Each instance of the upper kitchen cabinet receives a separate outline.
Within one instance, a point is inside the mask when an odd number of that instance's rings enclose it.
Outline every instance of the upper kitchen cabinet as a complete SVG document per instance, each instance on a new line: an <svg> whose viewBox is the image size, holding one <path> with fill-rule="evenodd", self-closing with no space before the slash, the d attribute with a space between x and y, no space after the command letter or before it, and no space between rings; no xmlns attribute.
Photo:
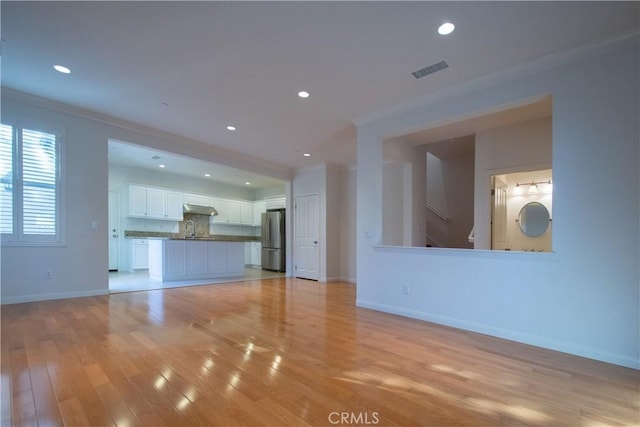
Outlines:
<svg viewBox="0 0 640 427"><path fill-rule="evenodd" d="M253 203L249 201L242 201L240 205L241 211L241 224L246 225L253 225Z"/></svg>
<svg viewBox="0 0 640 427"><path fill-rule="evenodd" d="M182 193L144 186L138 185L129 185L128 190L128 216L132 217L164 220L179 221L183 220Z"/></svg>
<svg viewBox="0 0 640 427"><path fill-rule="evenodd" d="M252 221L254 226L261 226L261 214L266 211L266 201L257 201L253 203L253 221Z"/></svg>
<svg viewBox="0 0 640 427"><path fill-rule="evenodd" d="M228 203L228 200L214 197L212 199L213 207L218 211L218 215L210 218L213 223L228 223L229 221L230 215Z"/></svg>
<svg viewBox="0 0 640 427"><path fill-rule="evenodd" d="M284 197L277 197L279 198L274 198L266 199L266 209L276 209L285 208L286 202L286 198Z"/></svg>
<svg viewBox="0 0 640 427"><path fill-rule="evenodd" d="M249 201L234 200L218 198L213 198L213 205L218 212L218 215L212 218L213 223L219 224L242 225L253 225L253 203Z"/></svg>
<svg viewBox="0 0 640 427"><path fill-rule="evenodd" d="M164 191L165 211L165 217L168 219L182 221L183 219L183 194L179 192L169 191Z"/></svg>

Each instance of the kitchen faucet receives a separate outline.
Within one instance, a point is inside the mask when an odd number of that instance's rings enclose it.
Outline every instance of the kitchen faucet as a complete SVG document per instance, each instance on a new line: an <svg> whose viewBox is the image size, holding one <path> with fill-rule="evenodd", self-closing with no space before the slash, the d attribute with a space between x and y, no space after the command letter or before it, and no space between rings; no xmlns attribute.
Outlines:
<svg viewBox="0 0 640 427"><path fill-rule="evenodd" d="M195 237L195 228L194 221L192 220L186 220L184 224L185 234L185 238L190 237L188 238L194 239ZM191 228L191 233L190 231L189 235L186 234L189 227L188 226L192 227Z"/></svg>

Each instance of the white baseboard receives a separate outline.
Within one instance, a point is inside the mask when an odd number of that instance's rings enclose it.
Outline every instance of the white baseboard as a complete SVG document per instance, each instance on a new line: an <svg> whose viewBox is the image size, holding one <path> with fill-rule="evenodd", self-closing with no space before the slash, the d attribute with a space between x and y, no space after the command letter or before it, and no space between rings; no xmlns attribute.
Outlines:
<svg viewBox="0 0 640 427"><path fill-rule="evenodd" d="M416 319L492 336L557 351L604 362L640 370L640 360L603 352L599 350L540 336L495 327L456 319L398 307L361 300L356 300L356 306L360 307Z"/></svg>
<svg viewBox="0 0 640 427"><path fill-rule="evenodd" d="M13 304L41 301L65 299L74 298L105 295L110 294L107 288L106 290L98 290L86 291L70 292L39 294L19 296L10 297L0 296L0 305Z"/></svg>

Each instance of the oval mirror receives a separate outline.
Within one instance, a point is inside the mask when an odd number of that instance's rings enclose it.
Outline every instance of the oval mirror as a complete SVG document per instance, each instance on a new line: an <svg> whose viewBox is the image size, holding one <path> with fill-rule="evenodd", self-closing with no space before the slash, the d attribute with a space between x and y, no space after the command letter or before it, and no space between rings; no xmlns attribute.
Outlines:
<svg viewBox="0 0 640 427"><path fill-rule="evenodd" d="M538 202L530 202L523 206L519 213L518 217L519 227L523 234L529 237L538 237L545 233L551 220L549 212L545 206Z"/></svg>

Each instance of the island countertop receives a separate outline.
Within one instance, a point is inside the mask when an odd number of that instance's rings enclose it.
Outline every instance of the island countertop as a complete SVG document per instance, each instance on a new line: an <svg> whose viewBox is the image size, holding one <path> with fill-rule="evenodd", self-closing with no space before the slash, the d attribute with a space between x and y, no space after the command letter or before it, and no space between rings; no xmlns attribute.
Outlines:
<svg viewBox="0 0 640 427"><path fill-rule="evenodd" d="M125 238L148 239L160 239L183 240L208 241L248 242L257 242L261 240L259 236L226 235L198 235L194 238L186 237L182 234L177 233L145 231L125 230L124 235Z"/></svg>

